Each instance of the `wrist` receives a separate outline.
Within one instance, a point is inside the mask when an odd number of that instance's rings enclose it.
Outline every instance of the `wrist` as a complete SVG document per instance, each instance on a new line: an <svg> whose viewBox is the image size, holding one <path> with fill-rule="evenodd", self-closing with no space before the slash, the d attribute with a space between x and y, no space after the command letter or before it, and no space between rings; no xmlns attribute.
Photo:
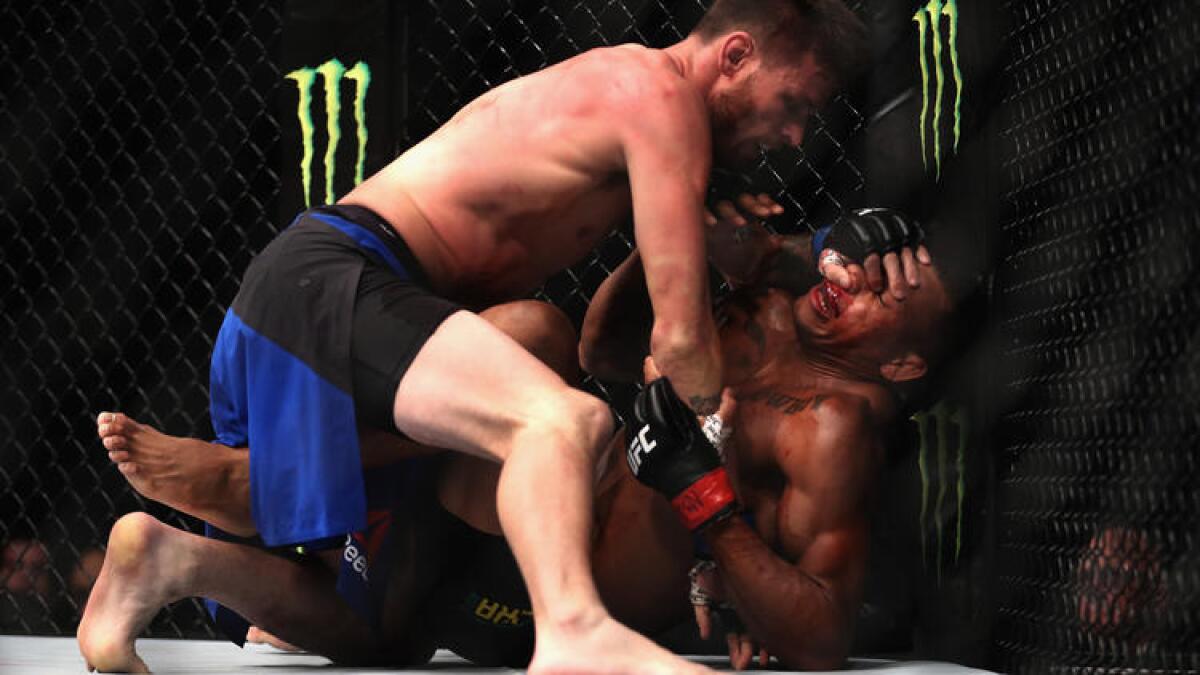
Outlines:
<svg viewBox="0 0 1200 675"><path fill-rule="evenodd" d="M715 542L729 532L738 527L738 521L744 522L743 517L723 517L714 520L705 527L702 531L703 539L711 551ZM738 509L728 516L743 515L739 505Z"/></svg>
<svg viewBox="0 0 1200 675"><path fill-rule="evenodd" d="M697 479L670 500L673 507L685 526L691 531L696 532L704 531L736 514L740 508L727 473L724 467L717 467Z"/></svg>
<svg viewBox="0 0 1200 675"><path fill-rule="evenodd" d="M818 260L821 252L825 247L826 240L833 229L833 225L828 225L819 229L813 234L811 246L812 260Z"/></svg>
<svg viewBox="0 0 1200 675"><path fill-rule="evenodd" d="M690 396L687 401L688 406L697 417L704 418L716 415L719 409L721 401L721 392L715 394Z"/></svg>
<svg viewBox="0 0 1200 675"><path fill-rule="evenodd" d="M716 412L702 417L701 422L701 430L711 445L715 448L723 464L726 457L726 445L733 432L732 425L726 425L720 413Z"/></svg>

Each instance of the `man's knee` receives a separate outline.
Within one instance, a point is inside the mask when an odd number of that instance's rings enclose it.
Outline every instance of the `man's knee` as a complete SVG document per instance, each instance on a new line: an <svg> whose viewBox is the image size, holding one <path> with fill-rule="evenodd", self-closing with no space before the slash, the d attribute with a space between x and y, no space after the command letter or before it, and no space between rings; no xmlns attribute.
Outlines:
<svg viewBox="0 0 1200 675"><path fill-rule="evenodd" d="M538 447L565 446L587 453L590 460L597 460L614 430L614 419L607 404L595 397L574 389L567 388L554 402L540 407L539 413L527 419L523 429L516 440L517 449L532 444ZM546 444L546 439L558 439L556 443Z"/></svg>
<svg viewBox="0 0 1200 675"><path fill-rule="evenodd" d="M567 381L573 383L578 379L577 334L569 319L560 309L548 303L534 300L522 300L495 306L484 311L479 315L505 333Z"/></svg>

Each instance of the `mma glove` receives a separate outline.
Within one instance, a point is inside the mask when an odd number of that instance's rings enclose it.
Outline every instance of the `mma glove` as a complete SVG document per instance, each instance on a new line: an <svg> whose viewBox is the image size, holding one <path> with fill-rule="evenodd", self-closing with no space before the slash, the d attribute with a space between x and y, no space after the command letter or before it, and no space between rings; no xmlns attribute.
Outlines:
<svg viewBox="0 0 1200 675"><path fill-rule="evenodd" d="M667 497L686 526L695 532L737 512L738 503L717 449L703 432L693 412L679 399L667 378L660 378L647 385L636 397L633 410L634 432L627 450L627 460L634 475L639 481Z"/></svg>
<svg viewBox="0 0 1200 675"><path fill-rule="evenodd" d="M915 247L924 242L924 232L918 223L896 210L885 208L867 208L853 211L837 224L824 228L813 238L814 258L818 257L823 250L832 249L847 259L861 263L871 254L885 255L906 247Z"/></svg>

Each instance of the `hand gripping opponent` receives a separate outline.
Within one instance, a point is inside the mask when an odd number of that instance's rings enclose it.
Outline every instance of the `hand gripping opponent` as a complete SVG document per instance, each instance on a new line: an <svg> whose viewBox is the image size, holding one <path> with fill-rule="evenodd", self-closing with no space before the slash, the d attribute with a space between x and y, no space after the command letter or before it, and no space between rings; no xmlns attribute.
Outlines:
<svg viewBox="0 0 1200 675"><path fill-rule="evenodd" d="M924 232L918 223L896 210L884 208L857 209L847 215L843 221L832 227L819 243L814 238L814 248L818 245L823 249L833 249L846 258L860 263L873 253L882 255L907 247L916 247L924 241ZM814 254L819 255L821 251L815 249Z"/></svg>
<svg viewBox="0 0 1200 675"><path fill-rule="evenodd" d="M688 529L695 531L735 513L739 507L717 450L704 434L693 413L679 398L666 378L659 378L647 385L635 400L633 415L635 432L627 449L627 461L637 480L667 496Z"/></svg>

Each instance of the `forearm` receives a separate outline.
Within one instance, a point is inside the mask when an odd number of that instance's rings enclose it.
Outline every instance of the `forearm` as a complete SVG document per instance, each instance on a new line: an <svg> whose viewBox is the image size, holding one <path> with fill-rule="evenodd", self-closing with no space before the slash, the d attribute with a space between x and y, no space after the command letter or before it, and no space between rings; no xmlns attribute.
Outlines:
<svg viewBox="0 0 1200 675"><path fill-rule="evenodd" d="M842 665L848 652L852 633L852 612L843 594L801 571L775 554L752 528L740 518L729 518L708 529L705 534L719 569L726 593L732 598L750 634L763 642L770 652L788 667L800 669L836 669Z"/></svg>
<svg viewBox="0 0 1200 675"><path fill-rule="evenodd" d="M812 249L812 235L807 233L798 235L777 235L773 238L774 244L769 255L764 259L759 273L753 281L754 285L783 289L796 294L803 293L821 281Z"/></svg>
<svg viewBox="0 0 1200 675"><path fill-rule="evenodd" d="M670 320L656 319L650 342L650 353L659 372L670 380L676 393L697 415L711 415L719 408L722 385L722 368L720 348L712 318L706 302L704 315L695 318Z"/></svg>
<svg viewBox="0 0 1200 675"><path fill-rule="evenodd" d="M655 267L647 257L645 264L648 292L653 306L654 324L650 338L650 352L657 370L669 380L675 393L697 415L710 415L718 411L723 383L721 353L709 295L707 267L702 260L676 259L673 264L659 260Z"/></svg>

